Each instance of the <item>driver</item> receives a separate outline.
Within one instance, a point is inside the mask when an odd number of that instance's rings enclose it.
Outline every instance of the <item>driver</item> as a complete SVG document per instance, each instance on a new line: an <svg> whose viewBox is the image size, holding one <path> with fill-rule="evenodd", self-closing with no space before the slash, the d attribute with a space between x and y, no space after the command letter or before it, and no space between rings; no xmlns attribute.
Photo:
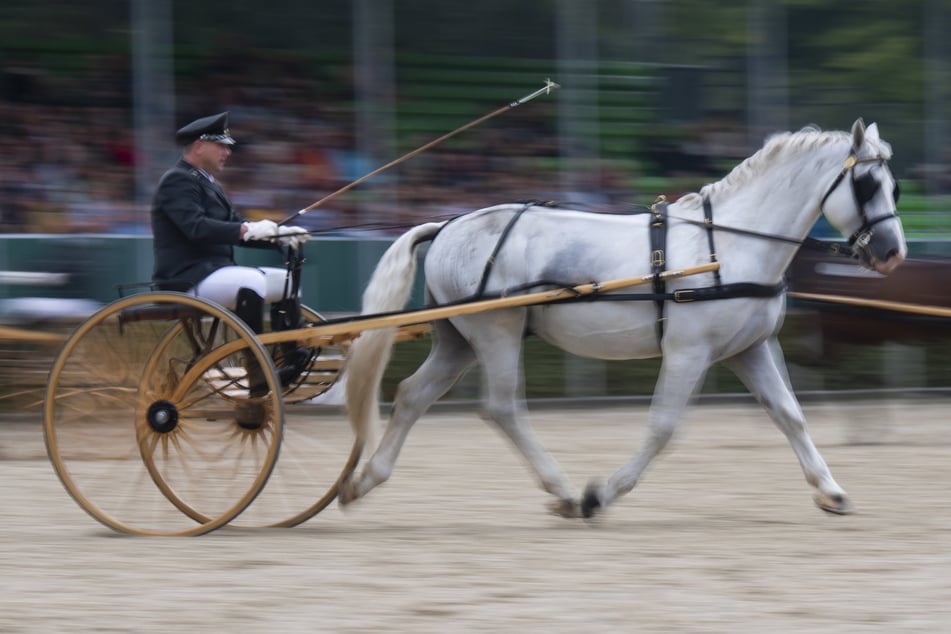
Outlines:
<svg viewBox="0 0 951 634"><path fill-rule="evenodd" d="M176 140L184 150L178 162L162 176L154 196L151 212L154 256L153 282L158 289L187 292L213 301L231 310L256 333L262 333L265 302L274 303L282 301L287 272L280 268L239 266L234 259L234 245L263 248L286 247L296 250L310 238L307 230L299 227L281 226L270 220L248 221L235 211L217 179L222 174L235 142L228 128L228 111L195 120L176 131ZM308 350L301 348L285 350L284 368L278 370L284 384L302 371L296 367L306 361Z"/></svg>

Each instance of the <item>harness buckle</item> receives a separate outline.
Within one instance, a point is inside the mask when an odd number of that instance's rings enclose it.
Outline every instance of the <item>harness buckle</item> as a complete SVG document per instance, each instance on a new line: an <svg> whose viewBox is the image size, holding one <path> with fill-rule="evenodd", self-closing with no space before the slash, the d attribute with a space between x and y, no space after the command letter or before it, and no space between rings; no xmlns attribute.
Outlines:
<svg viewBox="0 0 951 634"><path fill-rule="evenodd" d="M679 303L683 303L695 301L695 300L691 298L685 296L690 294L695 293L695 289L683 289L674 291L673 296L673 300Z"/></svg>
<svg viewBox="0 0 951 634"><path fill-rule="evenodd" d="M659 249L653 251L651 257L651 265L657 267L661 267L665 265L665 254L663 250Z"/></svg>
<svg viewBox="0 0 951 634"><path fill-rule="evenodd" d="M861 248L864 248L868 246L871 240L872 236L872 231L867 231L860 234L856 237L855 244L856 245Z"/></svg>

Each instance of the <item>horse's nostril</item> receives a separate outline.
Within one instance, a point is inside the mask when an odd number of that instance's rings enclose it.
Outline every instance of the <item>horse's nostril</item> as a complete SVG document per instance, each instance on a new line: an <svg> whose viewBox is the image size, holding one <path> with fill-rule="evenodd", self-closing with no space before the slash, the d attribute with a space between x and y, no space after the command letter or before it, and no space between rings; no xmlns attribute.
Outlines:
<svg viewBox="0 0 951 634"><path fill-rule="evenodd" d="M906 257L906 252L901 248L894 248L888 252L887 257L887 261L894 261L896 265L900 264L905 261Z"/></svg>

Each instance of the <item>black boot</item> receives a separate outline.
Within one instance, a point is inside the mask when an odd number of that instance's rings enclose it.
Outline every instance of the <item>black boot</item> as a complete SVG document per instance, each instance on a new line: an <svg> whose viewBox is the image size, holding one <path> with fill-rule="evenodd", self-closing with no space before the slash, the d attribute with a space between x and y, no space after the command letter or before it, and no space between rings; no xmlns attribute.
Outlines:
<svg viewBox="0 0 951 634"><path fill-rule="evenodd" d="M256 334L261 334L263 330L263 319L264 301L262 297L252 290L247 288L242 288L238 290L235 314ZM249 389L249 396L253 398L266 395L268 391L267 382L263 370L251 350L246 350L245 359Z"/></svg>
<svg viewBox="0 0 951 634"><path fill-rule="evenodd" d="M305 371L311 358L311 353L310 349L298 346L296 342L285 342L280 344L277 373L282 387L288 387ZM272 304L271 309L271 327L274 332L296 329L302 327L303 323L301 316L300 301L294 296Z"/></svg>

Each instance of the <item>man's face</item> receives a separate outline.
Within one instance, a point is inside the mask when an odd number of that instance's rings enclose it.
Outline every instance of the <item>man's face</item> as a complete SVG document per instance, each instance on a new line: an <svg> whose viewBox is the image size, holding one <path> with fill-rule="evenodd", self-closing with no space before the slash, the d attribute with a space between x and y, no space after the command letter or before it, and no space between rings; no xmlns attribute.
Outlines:
<svg viewBox="0 0 951 634"><path fill-rule="evenodd" d="M215 176L219 176L223 171L226 163L232 152L230 145L207 141L199 140L194 143L193 150L198 167Z"/></svg>

